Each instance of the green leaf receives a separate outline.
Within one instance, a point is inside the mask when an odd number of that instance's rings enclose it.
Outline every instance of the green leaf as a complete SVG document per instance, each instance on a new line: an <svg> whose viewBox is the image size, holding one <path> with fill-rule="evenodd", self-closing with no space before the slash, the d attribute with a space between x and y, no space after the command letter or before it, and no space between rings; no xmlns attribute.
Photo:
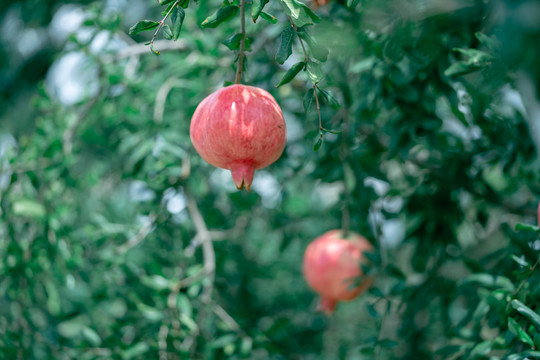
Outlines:
<svg viewBox="0 0 540 360"><path fill-rule="evenodd" d="M349 163L344 163L343 166L344 175L344 179L345 185L349 192L352 193L356 186L356 178L353 170ZM366 258L375 264L380 264L380 253L375 253L365 252L364 254Z"/></svg>
<svg viewBox="0 0 540 360"><path fill-rule="evenodd" d="M240 347L240 353L245 356L249 355L251 352L253 346L253 342L252 338L248 337L244 337L242 340Z"/></svg>
<svg viewBox="0 0 540 360"><path fill-rule="evenodd" d="M493 346L493 341L489 340L485 341L483 341L477 344L476 345L473 349L470 355L474 355L474 358L482 356L486 356L492 350Z"/></svg>
<svg viewBox="0 0 540 360"><path fill-rule="evenodd" d="M307 43L309 49L313 57L317 60L323 62L327 60L329 54L329 50L325 47L319 44L307 31L307 26L298 29L298 36Z"/></svg>
<svg viewBox="0 0 540 360"><path fill-rule="evenodd" d="M520 341L530 345L531 347L535 347L533 341L529 335L522 329L516 320L512 318L508 318L508 322L507 322L509 330L514 334L519 337Z"/></svg>
<svg viewBox="0 0 540 360"><path fill-rule="evenodd" d="M508 278L500 276L494 276L490 274L484 273L480 273L476 274L473 274L466 277L462 280L460 285L479 285L487 288L494 289L498 288L503 289L509 292L515 291L515 286Z"/></svg>
<svg viewBox="0 0 540 360"><path fill-rule="evenodd" d="M376 319L380 317L380 316L374 306L375 305L370 304L366 304L366 310L367 310L369 315L372 317Z"/></svg>
<svg viewBox="0 0 540 360"><path fill-rule="evenodd" d="M265 20L273 24L276 24L278 21L278 19L272 15L264 11L260 13L260 16Z"/></svg>
<svg viewBox="0 0 540 360"><path fill-rule="evenodd" d="M504 358L506 360L525 360L540 359L540 351L525 351L520 353L514 354L512 354Z"/></svg>
<svg viewBox="0 0 540 360"><path fill-rule="evenodd" d="M310 79L313 83L318 83L324 76L320 65L317 63L311 61L307 64L306 68L308 75Z"/></svg>
<svg viewBox="0 0 540 360"><path fill-rule="evenodd" d="M227 334L220 337L216 339L211 342L211 346L215 348L222 348L231 343L235 342L237 337L235 335L231 334Z"/></svg>
<svg viewBox="0 0 540 360"><path fill-rule="evenodd" d="M321 148L323 141L322 135L321 137L320 135L314 144L313 149L314 151L318 151Z"/></svg>
<svg viewBox="0 0 540 360"><path fill-rule="evenodd" d="M301 70L305 68L306 63L303 60L302 62L298 62L291 67L286 73L283 77L280 82L276 87L279 87L292 81L295 77Z"/></svg>
<svg viewBox="0 0 540 360"><path fill-rule="evenodd" d="M378 342L378 344L384 349L388 349L396 347L398 344L397 342L390 339L383 339Z"/></svg>
<svg viewBox="0 0 540 360"><path fill-rule="evenodd" d="M354 10L358 4L359 4L360 0L347 0L347 7L352 10Z"/></svg>
<svg viewBox="0 0 540 360"><path fill-rule="evenodd" d="M340 104L334 96L331 91L327 91L319 88L319 91L329 104L330 106L336 109L340 108L341 106Z"/></svg>
<svg viewBox="0 0 540 360"><path fill-rule="evenodd" d="M180 292L177 296L177 300L176 302L177 308L180 314L184 314L189 317L192 317L192 311L193 311L191 303L186 295Z"/></svg>
<svg viewBox="0 0 540 360"><path fill-rule="evenodd" d="M177 0L159 0L159 4L162 5L167 5L171 3L173 3Z"/></svg>
<svg viewBox="0 0 540 360"><path fill-rule="evenodd" d="M537 232L540 232L540 227L532 225L519 223L517 224L516 225L515 230L518 231Z"/></svg>
<svg viewBox="0 0 540 360"><path fill-rule="evenodd" d="M525 259L515 256L517 255L512 254L511 256L513 260L521 266L524 267L530 267L530 265Z"/></svg>
<svg viewBox="0 0 540 360"><path fill-rule="evenodd" d="M283 64L289 57L292 53L292 44L294 40L295 32L292 26L287 26L281 33L280 43L275 59L279 64Z"/></svg>
<svg viewBox="0 0 540 360"><path fill-rule="evenodd" d="M163 29L164 38L168 40L172 40L173 38L173 34L169 26L164 24Z"/></svg>
<svg viewBox="0 0 540 360"><path fill-rule="evenodd" d="M303 106L306 113L307 113L310 111L314 96L314 88L310 88L306 93L303 99Z"/></svg>
<svg viewBox="0 0 540 360"><path fill-rule="evenodd" d="M481 66L473 65L469 65L461 62L457 62L448 67L444 72L444 75L449 77L453 77L467 74L478 70L482 67Z"/></svg>
<svg viewBox="0 0 540 360"><path fill-rule="evenodd" d="M532 324L536 327L537 331L540 331L540 315L539 315L527 306L518 300L514 299L511 303L512 307L518 311L518 313L519 313L531 321Z"/></svg>
<svg viewBox="0 0 540 360"><path fill-rule="evenodd" d="M270 0L253 0L252 3L251 11L251 15L253 22L256 22L264 7L269 1Z"/></svg>
<svg viewBox="0 0 540 360"><path fill-rule="evenodd" d="M196 322L190 317L183 313L181 313L179 318L182 325L183 325L189 329L192 333L194 333L198 332L198 326Z"/></svg>
<svg viewBox="0 0 540 360"><path fill-rule="evenodd" d="M320 19L311 9L301 2L297 0L279 0L286 13L297 27L300 27L320 21Z"/></svg>
<svg viewBox="0 0 540 360"><path fill-rule="evenodd" d="M144 354L149 351L149 345L145 342L141 342L136 344L125 350L122 354L122 358L125 359L130 359L142 356Z"/></svg>
<svg viewBox="0 0 540 360"><path fill-rule="evenodd" d="M177 6L173 12L172 14L172 18L171 18L173 26L172 31L172 38L173 40L177 40L180 34L180 33L183 23L185 16L185 12L183 8Z"/></svg>
<svg viewBox="0 0 540 360"><path fill-rule="evenodd" d="M478 31L475 35L478 40L485 46L490 50L494 52L498 51L501 47L501 44L499 40L494 37L491 37L484 34Z"/></svg>
<svg viewBox="0 0 540 360"><path fill-rule="evenodd" d="M340 134L345 130L332 130L323 128L322 131L327 132L325 133Z"/></svg>
<svg viewBox="0 0 540 360"><path fill-rule="evenodd" d="M96 331L89 327L85 326L81 329L81 332L84 338L91 344L96 347L100 346L102 342L102 340Z"/></svg>
<svg viewBox="0 0 540 360"><path fill-rule="evenodd" d="M244 37L244 34L238 33L236 33L231 36L222 42L225 46L226 46L231 50L238 50L240 46L241 41Z"/></svg>
<svg viewBox="0 0 540 360"><path fill-rule="evenodd" d="M142 276L141 278L141 282L142 284L158 291L160 291L168 288L170 284L168 280L164 277L159 275L154 275L150 276Z"/></svg>
<svg viewBox="0 0 540 360"><path fill-rule="evenodd" d="M490 64L493 58L491 55L483 51L475 49L463 48L456 48L453 50L463 54L469 58L463 61L457 62L453 64L445 70L444 74L449 77L463 75L476 71Z"/></svg>
<svg viewBox="0 0 540 360"><path fill-rule="evenodd" d="M81 315L72 319L59 323L57 327L58 332L62 337L70 339L80 336L84 327L86 327L85 320Z"/></svg>
<svg viewBox="0 0 540 360"><path fill-rule="evenodd" d="M129 29L129 33L130 35L134 35L141 32L151 30L156 28L159 26L160 22L156 22L151 20L142 20L137 23Z"/></svg>
<svg viewBox="0 0 540 360"><path fill-rule="evenodd" d="M212 15L205 19L200 25L204 28L215 28L222 23L228 20L236 15L239 9L238 5L229 5L221 8Z"/></svg>
<svg viewBox="0 0 540 360"><path fill-rule="evenodd" d="M386 272L391 276L395 278L397 278L401 280L406 280L406 276L403 272L403 271L398 268L397 266L390 264L388 264L385 269Z"/></svg>
<svg viewBox="0 0 540 360"><path fill-rule="evenodd" d="M13 203L12 208L15 215L19 216L35 218L44 218L46 215L46 210L44 206L40 203L34 200L28 199L21 199Z"/></svg>

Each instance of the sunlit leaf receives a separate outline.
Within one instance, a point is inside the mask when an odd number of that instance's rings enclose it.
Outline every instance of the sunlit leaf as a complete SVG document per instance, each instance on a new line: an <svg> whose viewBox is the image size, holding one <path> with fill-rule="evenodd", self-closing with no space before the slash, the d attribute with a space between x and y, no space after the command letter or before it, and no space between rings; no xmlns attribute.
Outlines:
<svg viewBox="0 0 540 360"><path fill-rule="evenodd" d="M142 20L137 23L129 29L129 33L130 35L134 35L144 31L148 31L154 29L158 27L160 23L155 21L149 20Z"/></svg>

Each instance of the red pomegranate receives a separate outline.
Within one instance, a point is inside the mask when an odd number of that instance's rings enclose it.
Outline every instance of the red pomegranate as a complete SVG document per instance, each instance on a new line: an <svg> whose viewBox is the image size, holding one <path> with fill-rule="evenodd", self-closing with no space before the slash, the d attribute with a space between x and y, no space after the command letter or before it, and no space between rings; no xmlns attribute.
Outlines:
<svg viewBox="0 0 540 360"><path fill-rule="evenodd" d="M328 4L329 0L312 0L313 4L313 8L316 9L320 6L324 6L324 5Z"/></svg>
<svg viewBox="0 0 540 360"><path fill-rule="evenodd" d="M236 187L240 190L245 186L249 192L253 179L255 170L263 168L276 161L282 153L286 144L286 125L280 107L272 96L265 90L255 87L243 85L231 85L212 93L199 104L191 120L190 134L193 145L202 158L214 166L230 170Z"/></svg>
<svg viewBox="0 0 540 360"><path fill-rule="evenodd" d="M307 282L320 296L319 309L328 314L332 314L339 301L351 300L367 289L372 284L372 279L362 279L358 286L353 286L363 274L361 267L361 262L365 261L364 252L372 250L372 245L363 237L354 233L349 233L347 237L343 238L343 232L339 230L332 230L313 240L308 246L304 254L303 269L304 276Z"/></svg>

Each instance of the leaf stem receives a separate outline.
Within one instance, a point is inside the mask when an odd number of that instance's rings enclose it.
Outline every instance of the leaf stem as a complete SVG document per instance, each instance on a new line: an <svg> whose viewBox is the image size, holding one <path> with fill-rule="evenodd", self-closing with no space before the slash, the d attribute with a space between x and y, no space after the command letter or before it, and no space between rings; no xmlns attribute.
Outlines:
<svg viewBox="0 0 540 360"><path fill-rule="evenodd" d="M316 83L313 87L314 91L314 96L316 101L316 105L318 114L319 126L319 133L322 138L322 131L323 131L321 114L320 110L320 106L317 90L318 88Z"/></svg>
<svg viewBox="0 0 540 360"><path fill-rule="evenodd" d="M240 84L242 78L243 68L245 56L245 40L246 36L245 25L245 8L246 0L240 0L240 16L241 30L242 38L240 44L240 49L238 55L238 63L235 81L236 84Z"/></svg>
<svg viewBox="0 0 540 360"><path fill-rule="evenodd" d="M299 36L297 27L294 23L290 16L288 16L288 17L295 32L296 33L302 48L304 53L304 61L307 63L310 59L309 55L308 54L303 41L301 37Z"/></svg>

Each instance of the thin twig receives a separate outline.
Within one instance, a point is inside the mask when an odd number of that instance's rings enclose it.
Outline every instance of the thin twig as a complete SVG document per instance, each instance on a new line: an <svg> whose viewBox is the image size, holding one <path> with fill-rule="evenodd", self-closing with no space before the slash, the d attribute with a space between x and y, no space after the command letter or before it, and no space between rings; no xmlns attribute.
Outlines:
<svg viewBox="0 0 540 360"><path fill-rule="evenodd" d="M153 229L156 218L156 214L150 214L148 223L144 225L136 235L131 238L125 243L118 248L117 251L119 254L123 254L143 241L151 231Z"/></svg>
<svg viewBox="0 0 540 360"><path fill-rule="evenodd" d="M176 87L180 87L183 83L178 79L173 77L164 82L158 91L156 95L156 99L155 104L153 117L155 122L160 122L163 120L165 104L168 95L172 89Z"/></svg>
<svg viewBox="0 0 540 360"><path fill-rule="evenodd" d="M212 292L215 273L215 254L210 233L195 201L190 195L186 193L187 203L187 207L197 232L197 236L200 240L202 244L204 273L208 276L210 280L204 289L202 299L203 303L207 303L210 301Z"/></svg>
<svg viewBox="0 0 540 360"><path fill-rule="evenodd" d="M240 14L241 30L242 38L240 43L240 47L238 55L238 63L235 81L236 84L240 84L242 78L243 68L245 56L245 40L246 36L245 25L245 8L246 0L240 0Z"/></svg>
<svg viewBox="0 0 540 360"><path fill-rule="evenodd" d="M318 114L319 126L319 131L321 138L322 136L322 131L323 131L321 114L320 110L320 106L317 90L318 88L316 83L313 87L314 91L314 95L316 102L316 106Z"/></svg>
<svg viewBox="0 0 540 360"><path fill-rule="evenodd" d="M192 347L195 343L195 338L201 335L201 334L206 338L210 336L209 334L204 335L203 326L207 312L206 308L210 303L214 284L215 272L215 254L210 233L195 200L186 191L187 208L197 232L197 236L202 241L203 261L203 271L196 276L198 276L202 274L206 276L207 280L204 284L202 294L200 298L203 305L200 309L197 318L197 323L200 330L192 336L186 338L182 344L187 349L189 349L192 356L196 350L196 345Z"/></svg>
<svg viewBox="0 0 540 360"><path fill-rule="evenodd" d="M72 151L73 143L73 137L78 128L89 113L96 104L102 93L102 89L98 89L95 94L87 104L85 108L81 110L77 116L75 121L69 126L65 130L62 137L63 151L64 155L71 155Z"/></svg>
<svg viewBox="0 0 540 360"><path fill-rule="evenodd" d="M306 62L310 60L308 59L310 58L304 44L303 40L299 35L297 27L294 23L290 17L288 17L291 23L291 25L296 33L302 48L304 53L305 59L304 59Z"/></svg>
<svg viewBox="0 0 540 360"><path fill-rule="evenodd" d="M536 268L540 262L540 256L535 263L530 269L531 271L531 275L524 279L523 280L515 291L512 297L513 297L517 296L525 284L530 278L534 272Z"/></svg>
<svg viewBox="0 0 540 360"><path fill-rule="evenodd" d="M228 325L231 330L236 332L239 333L244 333L239 324L235 321L233 317L228 314L220 305L215 304L213 308L215 314Z"/></svg>
<svg viewBox="0 0 540 360"><path fill-rule="evenodd" d="M126 47L119 50L115 53L106 55L102 57L104 63L108 63L125 58L149 54L148 50L148 46L143 43L136 43L127 47ZM163 39L155 41L154 46L159 47L161 52L165 51L186 50L189 48L186 42L181 40L173 41Z"/></svg>
<svg viewBox="0 0 540 360"><path fill-rule="evenodd" d="M156 37L158 33L164 25L165 23L165 21L171 13L173 9L175 9L178 5L180 0L177 0L169 10L162 20L159 23L159 25L154 34L150 42L150 47L152 51L159 55L161 53L158 51L154 50L154 42Z"/></svg>
<svg viewBox="0 0 540 360"><path fill-rule="evenodd" d="M167 360L168 356L167 355L167 339L169 331L169 327L164 324L162 324L159 330L158 337L159 356L159 360Z"/></svg>

